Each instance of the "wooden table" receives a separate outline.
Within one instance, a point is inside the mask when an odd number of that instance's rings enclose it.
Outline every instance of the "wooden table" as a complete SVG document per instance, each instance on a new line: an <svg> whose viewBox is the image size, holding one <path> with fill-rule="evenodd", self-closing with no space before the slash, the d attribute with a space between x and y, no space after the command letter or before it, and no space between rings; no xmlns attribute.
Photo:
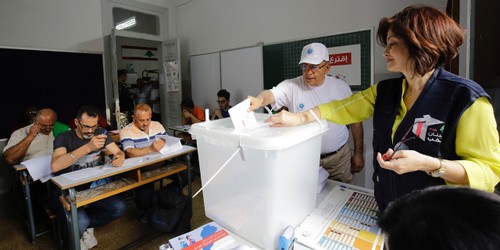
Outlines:
<svg viewBox="0 0 500 250"><path fill-rule="evenodd" d="M159 180L184 170L188 169L188 195L192 197L191 174L191 161L189 153L196 151L196 148L184 145L182 149L171 152L165 155L158 153L148 155L141 157L135 157L126 159L124 165L120 167L109 167L101 169L98 166L93 169L83 169L58 176L51 179L54 184L63 191L60 200L66 209L66 217L68 224L70 235L70 243L71 249L80 249L80 242L78 228L77 208L81 207L86 205L155 181ZM107 177L115 176L129 171L133 177L126 177L101 186L77 192L74 187ZM187 165L182 163L176 163L158 168L152 171L144 171L143 168L154 164L160 162L172 159L182 155L187 155ZM78 172L85 177L76 179L74 176ZM95 171L97 169L102 171Z"/></svg>
<svg viewBox="0 0 500 250"><path fill-rule="evenodd" d="M177 125L179 126L174 126L168 127L169 129L173 131L173 136L175 136L177 132L180 132L189 133L188 130L190 129L191 125Z"/></svg>

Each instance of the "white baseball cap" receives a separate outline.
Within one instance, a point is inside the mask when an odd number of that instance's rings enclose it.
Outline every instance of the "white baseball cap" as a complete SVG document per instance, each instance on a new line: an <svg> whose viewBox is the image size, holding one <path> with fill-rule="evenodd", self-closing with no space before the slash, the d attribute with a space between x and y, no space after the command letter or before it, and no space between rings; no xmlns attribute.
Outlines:
<svg viewBox="0 0 500 250"><path fill-rule="evenodd" d="M325 45L324 45L320 43L312 43L303 47L300 60L299 65L303 63L314 64L316 65L321 63L323 61L329 61L329 54L328 50Z"/></svg>

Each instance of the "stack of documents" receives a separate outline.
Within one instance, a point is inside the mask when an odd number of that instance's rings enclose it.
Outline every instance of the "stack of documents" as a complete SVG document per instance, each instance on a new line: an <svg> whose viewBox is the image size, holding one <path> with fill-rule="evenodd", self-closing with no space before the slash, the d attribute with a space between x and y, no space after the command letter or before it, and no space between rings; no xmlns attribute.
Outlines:
<svg viewBox="0 0 500 250"><path fill-rule="evenodd" d="M172 152L182 149L181 138L171 136L167 135L157 135L156 138L165 140L165 145L160 151L160 153L164 155L169 153Z"/></svg>
<svg viewBox="0 0 500 250"><path fill-rule="evenodd" d="M22 165L26 166L27 169L33 181L36 181L40 179L42 182L46 182L48 180L53 176L51 166L51 159L52 155L48 155L42 157L32 158L32 159L21 162Z"/></svg>

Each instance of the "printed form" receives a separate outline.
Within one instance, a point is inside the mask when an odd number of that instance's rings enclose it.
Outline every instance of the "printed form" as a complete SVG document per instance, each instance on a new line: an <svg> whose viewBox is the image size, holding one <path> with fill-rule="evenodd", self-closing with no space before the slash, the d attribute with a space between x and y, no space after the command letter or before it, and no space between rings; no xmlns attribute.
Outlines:
<svg viewBox="0 0 500 250"><path fill-rule="evenodd" d="M383 249L383 236L379 228L376 223L377 219L378 207L374 198L373 194L363 192L338 185L331 191L314 211L296 228L295 233L298 242L313 249L367 249L378 250Z"/></svg>

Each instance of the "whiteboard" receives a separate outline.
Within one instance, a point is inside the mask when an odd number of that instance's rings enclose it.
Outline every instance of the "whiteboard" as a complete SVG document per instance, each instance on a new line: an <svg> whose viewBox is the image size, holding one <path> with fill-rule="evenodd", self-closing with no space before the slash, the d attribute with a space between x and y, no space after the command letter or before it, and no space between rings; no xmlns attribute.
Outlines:
<svg viewBox="0 0 500 250"><path fill-rule="evenodd" d="M221 85L220 64L220 52L191 56L190 59L192 99L195 105L200 107L203 109L209 108L213 112L217 107L217 93L220 89Z"/></svg>
<svg viewBox="0 0 500 250"><path fill-rule="evenodd" d="M263 59L262 46L257 46L255 47L251 47L221 52L221 87L231 93L231 105L235 105L245 99L248 95L257 96L263 89Z"/></svg>

